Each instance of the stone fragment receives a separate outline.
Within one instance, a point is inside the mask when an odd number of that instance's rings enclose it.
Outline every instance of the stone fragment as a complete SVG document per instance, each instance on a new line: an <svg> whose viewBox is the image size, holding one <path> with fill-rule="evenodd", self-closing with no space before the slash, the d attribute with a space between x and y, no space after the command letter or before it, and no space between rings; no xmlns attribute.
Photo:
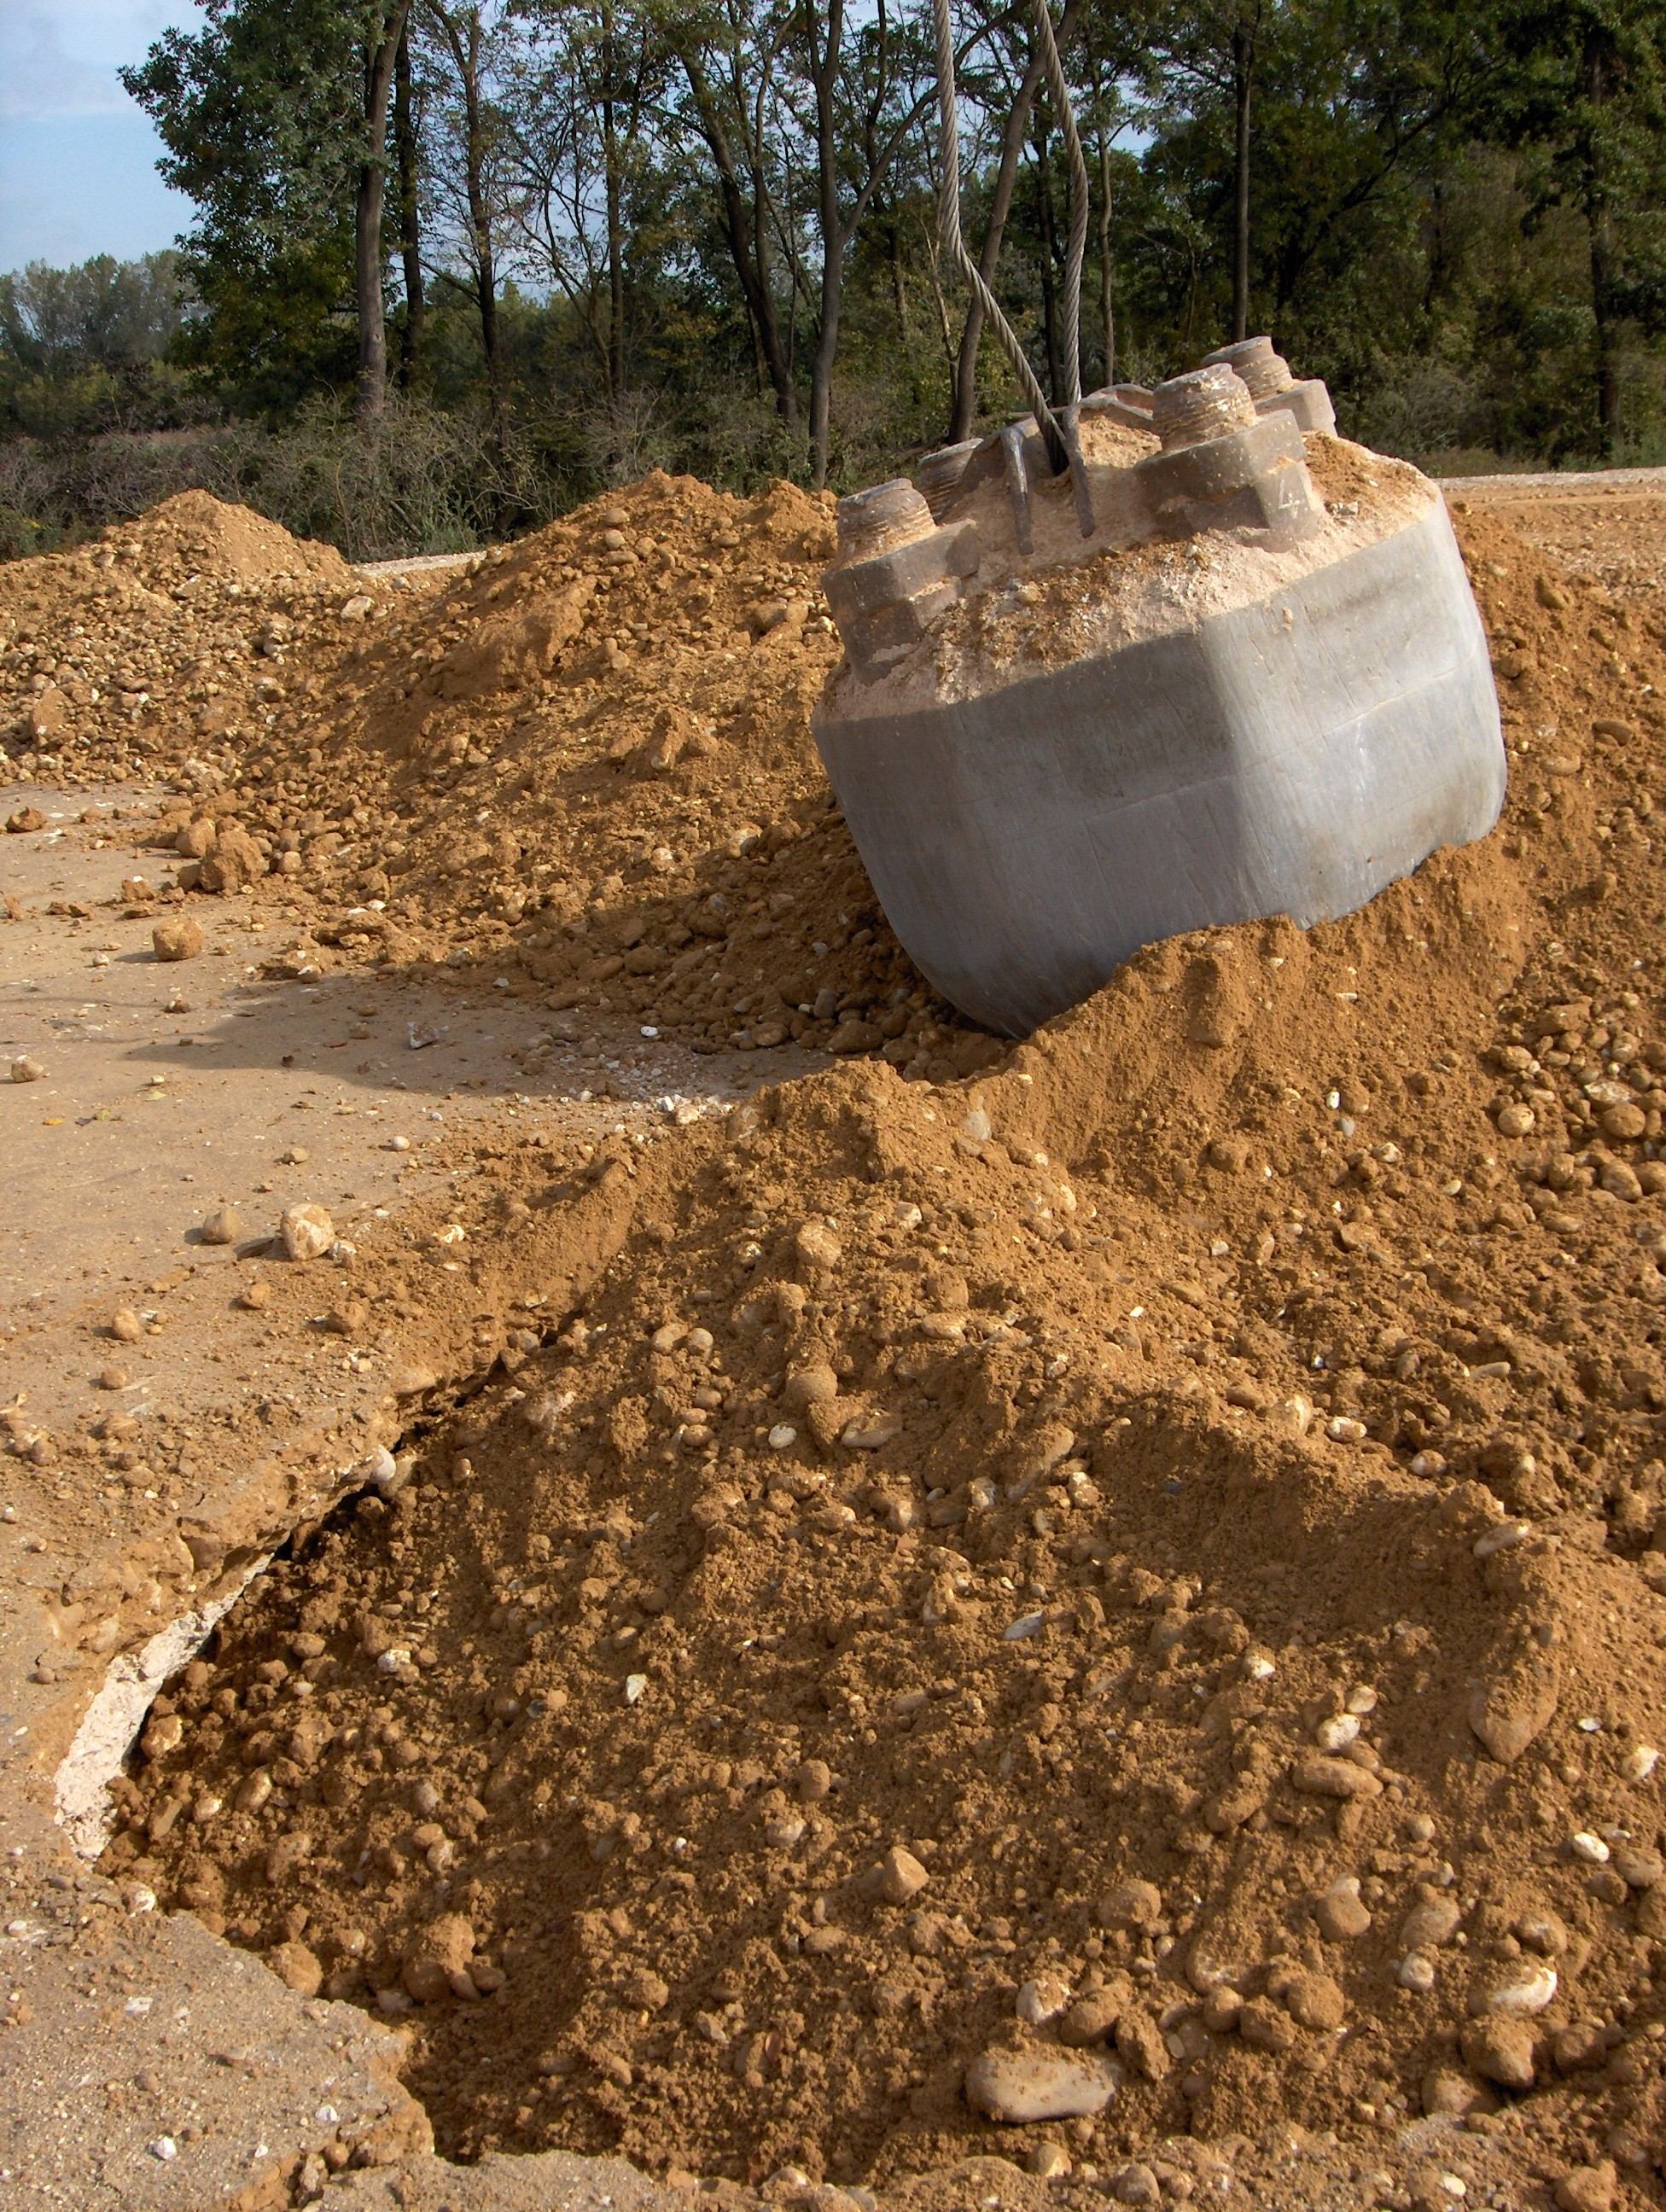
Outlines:
<svg viewBox="0 0 1666 2212"><path fill-rule="evenodd" d="M1315 1915L1322 1936L1329 1941L1351 1940L1366 1933L1371 1923L1371 1916L1360 1898L1360 1884L1358 1876L1342 1876L1315 1900Z"/></svg>
<svg viewBox="0 0 1666 2212"><path fill-rule="evenodd" d="M1560 1693L1560 1671L1554 1659L1543 1654L1525 1653L1491 1682L1477 1686L1468 1709L1470 1727L1491 1757L1504 1765L1512 1764L1545 1729L1555 1714Z"/></svg>
<svg viewBox="0 0 1666 2212"><path fill-rule="evenodd" d="M897 1907L908 1903L925 1887L930 1879L927 1869L912 1852L902 1845L893 1845L861 1880L860 1887L863 1894L870 1899Z"/></svg>
<svg viewBox="0 0 1666 2212"><path fill-rule="evenodd" d="M800 1267L811 1275L830 1272L838 1265L842 1251L841 1242L832 1228L823 1221L812 1220L803 1224L794 1237L794 1253Z"/></svg>
<svg viewBox="0 0 1666 2212"><path fill-rule="evenodd" d="M1562 2175L1555 2184L1554 2202L1559 2212L1613 2212L1618 2202L1618 2169L1612 2160L1604 2160L1597 2163L1573 2168Z"/></svg>
<svg viewBox="0 0 1666 2212"><path fill-rule="evenodd" d="M787 1375L782 1395L785 1402L795 1410L803 1411L812 1406L830 1402L837 1397L839 1391L838 1379L831 1366L824 1362L815 1362L795 1370Z"/></svg>
<svg viewBox="0 0 1666 2212"><path fill-rule="evenodd" d="M1462 1921L1462 1910L1456 1899L1449 1893L1425 1885L1420 1897L1407 1914L1401 1930L1401 1942L1407 1950L1426 1951L1438 1948L1450 1940Z"/></svg>
<svg viewBox="0 0 1666 2212"><path fill-rule="evenodd" d="M1534 2032L1523 2020L1505 2015L1494 2015L1467 2023L1461 2037L1465 2062L1483 2079L1505 2089L1523 2090L1532 2087L1535 2077Z"/></svg>
<svg viewBox="0 0 1666 2212"><path fill-rule="evenodd" d="M1104 2060L1070 2057L1046 2050L1018 2051L996 2049L985 2051L969 2065L964 2087L967 2103L997 2123L1017 2125L1055 2119L1096 2117L1108 2106L1118 2085L1116 2069Z"/></svg>
<svg viewBox="0 0 1666 2212"><path fill-rule="evenodd" d="M1299 2025L1314 2031L1329 2032L1341 2026L1346 2015L1346 2003L1341 1986L1329 1975L1304 1969L1286 1976L1278 1987L1278 1996L1291 2015Z"/></svg>
<svg viewBox="0 0 1666 2212"><path fill-rule="evenodd" d="M1130 1930L1154 1926L1163 1917L1162 1893L1148 1881L1133 1879L1117 1886L1099 1900L1096 1913L1101 1925L1112 1930Z"/></svg>
<svg viewBox="0 0 1666 2212"><path fill-rule="evenodd" d="M1380 1795L1383 1785L1374 1773L1347 1759L1316 1753L1301 1757L1292 1765L1290 1779L1298 1791L1344 1801Z"/></svg>
<svg viewBox="0 0 1666 2212"><path fill-rule="evenodd" d="M427 1924L407 1948L402 1966L401 1978L405 1992L418 2002L433 2002L448 1995L471 1998L478 1993L466 1970L475 1950L475 1934L471 1923L458 1913L442 1913Z"/></svg>
<svg viewBox="0 0 1666 2212"><path fill-rule="evenodd" d="M1134 2073L1153 2084L1165 2080L1172 2069L1172 2062L1164 2038L1155 2020L1136 2005L1125 2008L1118 2015L1115 2034L1116 2050Z"/></svg>
<svg viewBox="0 0 1666 2212"><path fill-rule="evenodd" d="M1660 1852L1651 1847L1623 1842L1614 1846L1611 1856L1612 1866L1632 1890L1647 1890L1652 1888L1666 1877L1666 1862Z"/></svg>
<svg viewBox="0 0 1666 2212"><path fill-rule="evenodd" d="M207 1245L223 1246L233 1244L243 1234L245 1227L244 1218L234 1206L227 1204L216 1209L207 1217L201 1227L201 1241Z"/></svg>
<svg viewBox="0 0 1666 2212"><path fill-rule="evenodd" d="M26 1054L14 1059L10 1065L10 1080L18 1084L33 1082L42 1079L46 1072L44 1066L33 1057Z"/></svg>
<svg viewBox="0 0 1666 2212"><path fill-rule="evenodd" d="M160 962L178 963L196 957L203 951L205 941L203 931L195 920L187 915L159 921L153 927L152 941L155 956Z"/></svg>
<svg viewBox="0 0 1666 2212"><path fill-rule="evenodd" d="M1250 2046L1275 2055L1291 2051L1296 2040L1296 2028L1288 2013L1268 1999L1257 1997L1244 2003L1238 2017L1238 2031L1243 2040Z"/></svg>
<svg viewBox="0 0 1666 2212"><path fill-rule="evenodd" d="M1019 1986L1014 2002L1015 2016L1030 2026L1041 2026L1057 2018L1065 2009L1069 1999L1068 1987L1056 1976L1049 1975L1033 1978Z"/></svg>
<svg viewBox="0 0 1666 2212"><path fill-rule="evenodd" d="M320 1961L309 1948L297 1940L288 1940L273 1947L265 1953L265 1963L288 1987L305 1997L316 1997L322 1984L323 1972Z"/></svg>
<svg viewBox="0 0 1666 2212"><path fill-rule="evenodd" d="M235 891L259 879L267 872L265 858L253 837L234 823L218 828L212 848L200 860L199 884L208 892Z"/></svg>
<svg viewBox="0 0 1666 2212"><path fill-rule="evenodd" d="M140 1340L143 1333L143 1325L137 1312L130 1307L123 1306L115 1310L109 1324L109 1334L119 1341L131 1344Z"/></svg>
<svg viewBox="0 0 1666 2212"><path fill-rule="evenodd" d="M1472 2078L1450 2067L1438 2067L1431 2069L1424 2076L1421 2087L1422 2107L1426 2116L1432 2118L1458 2118L1476 2108L1482 2098Z"/></svg>
<svg viewBox="0 0 1666 2212"><path fill-rule="evenodd" d="M335 1237L333 1223L326 1209L316 1204L302 1202L292 1205L284 1211L280 1222L280 1237L287 1256L292 1261L305 1261L319 1257L329 1249Z"/></svg>
<svg viewBox="0 0 1666 2212"><path fill-rule="evenodd" d="M1073 2047L1083 2047L1104 2041L1114 2032L1122 2002L1121 1995L1113 1990L1102 1990L1087 1994L1070 2005L1060 2019L1057 2032L1061 2041Z"/></svg>
<svg viewBox="0 0 1666 2212"><path fill-rule="evenodd" d="M1482 1979L1470 1996L1470 2011L1476 2014L1531 2015L1544 2010L1555 1997L1559 1979L1556 1969L1542 1960L1523 1958L1502 1963Z"/></svg>

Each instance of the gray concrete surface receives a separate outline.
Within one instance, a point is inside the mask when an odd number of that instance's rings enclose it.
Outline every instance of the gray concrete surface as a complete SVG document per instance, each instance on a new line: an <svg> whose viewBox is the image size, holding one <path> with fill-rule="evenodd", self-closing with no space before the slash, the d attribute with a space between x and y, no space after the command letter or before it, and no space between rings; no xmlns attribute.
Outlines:
<svg viewBox="0 0 1666 2212"><path fill-rule="evenodd" d="M1441 846L1469 842L1493 826L1505 793L1505 761L1487 643L1446 511L1437 501L1403 528L1235 611L955 703L898 714L818 713L814 733L845 816L892 928L938 990L983 1025L1018 1036L1091 994L1140 946L1192 929L1283 913L1304 925L1351 911ZM854 687L841 702L859 709L864 693Z"/></svg>

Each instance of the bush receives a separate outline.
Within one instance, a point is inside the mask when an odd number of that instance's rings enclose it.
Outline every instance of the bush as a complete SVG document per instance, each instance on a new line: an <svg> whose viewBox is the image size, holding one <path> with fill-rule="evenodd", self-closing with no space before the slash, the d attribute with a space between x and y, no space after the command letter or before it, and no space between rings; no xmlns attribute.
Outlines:
<svg viewBox="0 0 1666 2212"><path fill-rule="evenodd" d="M282 429L242 421L204 429L102 435L58 443L21 437L0 441L0 556L56 550L140 513L173 493L195 487L249 506L300 535L333 543L351 560L371 560L470 549L513 526L544 520L559 509L562 486L539 463L530 439L511 425L500 437L480 410L441 412L422 402L391 396L381 434L361 433L340 402L317 402Z"/></svg>

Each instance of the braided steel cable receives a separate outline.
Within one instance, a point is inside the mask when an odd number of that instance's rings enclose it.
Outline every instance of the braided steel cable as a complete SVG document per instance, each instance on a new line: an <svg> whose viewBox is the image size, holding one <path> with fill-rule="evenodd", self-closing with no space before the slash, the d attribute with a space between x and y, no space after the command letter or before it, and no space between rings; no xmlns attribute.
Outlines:
<svg viewBox="0 0 1666 2212"><path fill-rule="evenodd" d="M1088 178L1084 154L1047 0L1035 0L1034 13L1048 85L1067 148L1070 170L1070 219L1066 268L1063 344L1067 405L1079 404L1081 398L1080 360L1080 309L1083 272L1090 216Z"/></svg>
<svg viewBox="0 0 1666 2212"><path fill-rule="evenodd" d="M956 67L949 0L933 0L939 114L939 228L942 248L979 303L1013 370L1037 423L1055 475L1067 467L1067 455L1056 420L1021 343L966 248L961 228ZM1072 323L1079 325L1079 305Z"/></svg>

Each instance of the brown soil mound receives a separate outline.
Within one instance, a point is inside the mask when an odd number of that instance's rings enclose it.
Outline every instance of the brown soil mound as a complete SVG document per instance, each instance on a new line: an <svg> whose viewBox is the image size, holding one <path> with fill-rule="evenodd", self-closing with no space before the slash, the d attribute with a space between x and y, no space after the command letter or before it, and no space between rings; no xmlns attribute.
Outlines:
<svg viewBox="0 0 1666 2212"><path fill-rule="evenodd" d="M1658 1747L1666 1741L1666 1003L1657 968L1666 885L1651 821L1663 748L1659 612L1593 600L1496 534L1471 545L1498 647L1515 761L1504 826L1335 926L1252 925L1157 946L990 1073L939 1089L866 1058L585 1172L635 1196L625 1248L558 1337L414 1444L388 1488L300 1547L156 1711L109 1863L265 1952L285 1977L410 2016L412 2078L449 2147L617 2146L654 2166L885 2180L992 2148L1067 2168L1064 2202L1102 2202L1104 2168L1148 2157L1170 2196L1207 2188L1207 2144L1282 2119L1340 2132L1370 2173L1383 2135L1423 2112L1517 2131L1524 2175L1611 2157L1642 2202L1660 2203L1666 1911ZM1003 2127L985 2111L1029 2091L1061 2117Z"/></svg>
<svg viewBox="0 0 1666 2212"><path fill-rule="evenodd" d="M195 491L181 494L77 551L0 565L0 736L18 757L15 772L76 780L192 773L192 781L211 780L215 761L232 773L238 759L230 745L264 725L285 691L278 670L292 653L327 662L346 607L349 629L373 604L360 577L331 547L305 543L258 515ZM7 778L6 751L0 748L0 778Z"/></svg>
<svg viewBox="0 0 1666 2212"><path fill-rule="evenodd" d="M747 502L660 473L441 581L375 586L244 512L187 495L89 551L0 568L0 731L13 714L15 774L171 775L187 795L162 814L160 842L185 856L164 896L252 886L292 926L274 972L309 975L353 962L487 963L571 1020L615 1012L713 1046L811 1041L944 1077L979 1066L991 1053L925 985L885 927L815 756L808 716L839 647L816 584L834 545L830 507L783 484ZM202 871L214 825L240 832L233 869ZM258 564L210 561L213 545L260 549Z"/></svg>

